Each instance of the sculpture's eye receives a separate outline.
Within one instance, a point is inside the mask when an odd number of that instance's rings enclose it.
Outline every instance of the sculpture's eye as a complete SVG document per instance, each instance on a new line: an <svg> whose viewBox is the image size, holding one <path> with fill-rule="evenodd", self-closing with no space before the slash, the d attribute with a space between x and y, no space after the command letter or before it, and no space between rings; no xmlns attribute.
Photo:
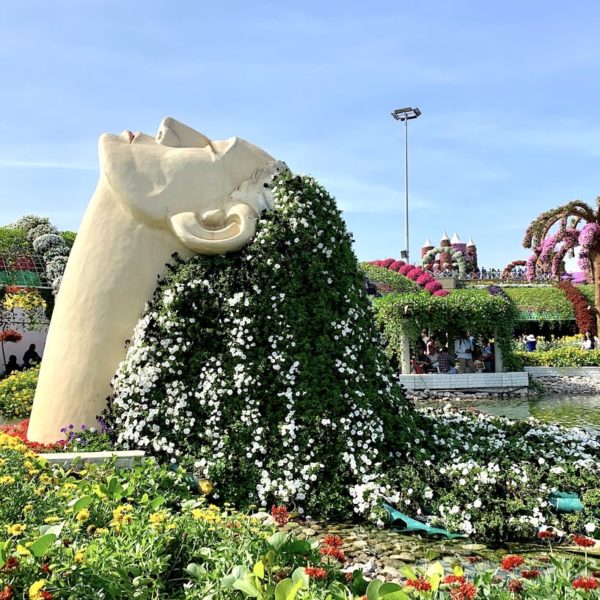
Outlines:
<svg viewBox="0 0 600 600"><path fill-rule="evenodd" d="M207 146L212 147L210 139L201 133L170 117L166 117L160 124L156 137L156 142L159 144L172 147L191 148L203 148Z"/></svg>

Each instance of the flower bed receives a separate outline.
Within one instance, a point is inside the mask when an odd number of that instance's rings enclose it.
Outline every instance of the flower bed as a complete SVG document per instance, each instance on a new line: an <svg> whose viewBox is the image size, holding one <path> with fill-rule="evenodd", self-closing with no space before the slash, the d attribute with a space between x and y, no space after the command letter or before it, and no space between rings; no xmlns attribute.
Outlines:
<svg viewBox="0 0 600 600"><path fill-rule="evenodd" d="M252 589L265 591L265 598L281 597L281 590L294 587L299 580L310 598L327 598L328 589L342 588L344 579L339 570L344 557L340 550L335 556L326 550L335 546L300 541L226 507L218 508L203 498L190 495L183 472L160 467L149 460L129 471L116 469L110 465L77 467L66 471L56 467L52 469L16 438L0 433L0 488L3 492L0 507L0 599L29 597L33 599L72 598L164 598L175 599L238 598ZM287 514L284 510L278 516L280 523Z"/></svg>
<svg viewBox="0 0 600 600"><path fill-rule="evenodd" d="M216 507L203 497L190 494L183 471L159 467L152 461L145 461L131 470L119 470L110 465L78 465L69 470L52 468L16 438L0 433L0 484L3 501L0 505L0 599L9 600L26 597L35 600L126 598L185 600L260 598L264 600L299 599L311 600L378 599L394 593L393 599L430 598L433 591L439 600L452 600L480 597L500 599L519 589L521 598L551 598L575 590L594 590L598 588L597 573L589 563L576 559L561 559L551 554L546 560L515 555L505 556L498 567L478 569L476 556L468 558L475 573L467 577L464 567L456 566L448 572L439 562L426 567L403 567L399 583L369 582L347 563L345 540L330 534L319 540L304 540L289 533L286 526L290 517L285 507L273 507L271 513L276 525L268 525L226 506ZM592 542L584 535L571 538L585 550ZM550 534L542 541L554 544L555 538Z"/></svg>
<svg viewBox="0 0 600 600"><path fill-rule="evenodd" d="M522 361L524 366L574 367L592 366L596 367L600 366L600 350L583 350L578 347L566 346L543 351L528 352L524 351L515 351L515 355Z"/></svg>
<svg viewBox="0 0 600 600"><path fill-rule="evenodd" d="M7 420L28 417L30 413L37 383L39 372L39 368L34 368L21 372L15 372L8 377L0 381L0 419Z"/></svg>

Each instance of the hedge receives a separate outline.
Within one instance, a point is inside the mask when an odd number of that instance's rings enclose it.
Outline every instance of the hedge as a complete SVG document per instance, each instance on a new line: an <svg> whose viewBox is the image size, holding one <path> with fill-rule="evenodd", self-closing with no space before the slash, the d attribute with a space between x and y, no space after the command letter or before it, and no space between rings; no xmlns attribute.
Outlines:
<svg viewBox="0 0 600 600"><path fill-rule="evenodd" d="M367 263L361 263L360 267L365 275L377 288L379 292L386 293L392 292L397 293L410 293L419 291L420 287L416 282L394 271Z"/></svg>
<svg viewBox="0 0 600 600"><path fill-rule="evenodd" d="M600 366L600 349L592 350L584 350L572 347L562 347L551 350L531 352L521 351L515 351L514 354L523 362L524 366L574 367L591 366Z"/></svg>
<svg viewBox="0 0 600 600"><path fill-rule="evenodd" d="M554 287L543 288L537 287L505 287L504 290L517 306L520 314L519 319L524 320L552 321L557 320L574 320L575 318L572 305L566 297L563 291Z"/></svg>

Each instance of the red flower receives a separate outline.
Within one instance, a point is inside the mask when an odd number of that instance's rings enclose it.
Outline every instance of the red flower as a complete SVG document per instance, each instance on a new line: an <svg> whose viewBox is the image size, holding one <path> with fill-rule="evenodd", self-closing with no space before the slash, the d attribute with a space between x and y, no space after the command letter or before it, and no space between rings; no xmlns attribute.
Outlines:
<svg viewBox="0 0 600 600"><path fill-rule="evenodd" d="M44 590L40 590L38 593L40 596L42 600L53 600L53 595L51 592Z"/></svg>
<svg viewBox="0 0 600 600"><path fill-rule="evenodd" d="M18 559L14 557L8 557L2 569L1 570L5 572L9 572L17 570L19 568L20 564Z"/></svg>
<svg viewBox="0 0 600 600"><path fill-rule="evenodd" d="M0 332L0 342L11 342L16 343L22 340L22 336L18 331L8 329Z"/></svg>
<svg viewBox="0 0 600 600"><path fill-rule="evenodd" d="M306 575L315 579L319 580L323 580L327 578L328 572L326 569L320 568L305 567L304 571Z"/></svg>
<svg viewBox="0 0 600 600"><path fill-rule="evenodd" d="M0 592L0 600L10 600L13 598L14 594L14 590L12 586L11 586L6 585Z"/></svg>
<svg viewBox="0 0 600 600"><path fill-rule="evenodd" d="M538 578L541 574L540 570L533 569L535 570L522 570L521 572L521 576L526 579L534 579Z"/></svg>
<svg viewBox="0 0 600 600"><path fill-rule="evenodd" d="M289 519L289 514L285 506L273 506L271 510L271 514L278 525L283 527L288 523Z"/></svg>
<svg viewBox="0 0 600 600"><path fill-rule="evenodd" d="M477 589L472 582L465 581L458 586L458 587L453 589L450 593L451 600L474 600L477 595Z"/></svg>
<svg viewBox="0 0 600 600"><path fill-rule="evenodd" d="M323 556L329 556L337 560L341 563L346 562L347 558L343 551L338 548L329 546L325 546L320 548L320 554Z"/></svg>
<svg viewBox="0 0 600 600"><path fill-rule="evenodd" d="M542 530L537 532L537 538L541 540L546 539L554 538L556 537L556 533L552 530L545 529L547 530Z"/></svg>
<svg viewBox="0 0 600 600"><path fill-rule="evenodd" d="M444 584L460 584L465 582L466 580L464 576L448 575L442 580L443 585Z"/></svg>
<svg viewBox="0 0 600 600"><path fill-rule="evenodd" d="M30 448L35 451L42 451L60 448L66 444L66 439L52 444L42 444L30 441L27 438L27 432L29 423L29 419L25 419L11 425L0 425L0 432L4 433L10 436L18 438Z"/></svg>
<svg viewBox="0 0 600 600"><path fill-rule="evenodd" d="M328 546L335 547L340 547L343 545L343 541L341 537L334 535L329 534L325 536L323 540L323 544Z"/></svg>
<svg viewBox="0 0 600 600"><path fill-rule="evenodd" d="M523 586L522 582L516 579L511 579L508 584L508 590L511 592L516 594L521 592L523 590Z"/></svg>
<svg viewBox="0 0 600 600"><path fill-rule="evenodd" d="M51 572L51 568L49 564L45 562L43 563L42 563L40 567L41 571L45 574L50 574Z"/></svg>
<svg viewBox="0 0 600 600"><path fill-rule="evenodd" d="M524 558L518 555L506 555L502 560L500 565L502 569L509 571L517 567L521 566L524 562Z"/></svg>
<svg viewBox="0 0 600 600"><path fill-rule="evenodd" d="M596 590L598 587L598 580L592 577L579 577L572 581L572 586L574 589L591 590Z"/></svg>
<svg viewBox="0 0 600 600"><path fill-rule="evenodd" d="M431 591L431 584L423 579L407 579L405 583L405 587L411 587L418 591Z"/></svg>
<svg viewBox="0 0 600 600"><path fill-rule="evenodd" d="M573 535L572 537L572 541L577 545L581 547L591 547L595 546L595 541L592 539L585 536L577 535Z"/></svg>

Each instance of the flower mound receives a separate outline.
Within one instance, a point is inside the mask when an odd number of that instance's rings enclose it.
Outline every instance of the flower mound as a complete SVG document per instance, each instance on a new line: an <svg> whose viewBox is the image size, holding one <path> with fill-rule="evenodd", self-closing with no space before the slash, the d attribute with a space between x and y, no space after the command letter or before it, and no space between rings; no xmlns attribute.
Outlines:
<svg viewBox="0 0 600 600"><path fill-rule="evenodd" d="M182 465L191 456L196 476L216 482L215 495L241 507L253 503L265 505L293 503L312 514L342 514L351 509L364 512L372 506L363 498L366 492L383 489L383 460L389 460L386 448L401 447L412 429L412 416L386 359L348 233L333 199L311 179L285 175L275 184L275 209L261 219L254 240L239 253L225 257L195 257L188 262L175 264L169 277L160 285L136 329L126 358L115 379L112 420L119 432L120 445L138 447Z"/></svg>
<svg viewBox="0 0 600 600"><path fill-rule="evenodd" d="M353 512L376 521L382 517L379 501L383 495L412 516L434 514L437 526L489 539L530 538L544 524L566 527L561 517L553 514L545 498L550 488L579 489L596 498L600 447L596 439L581 430L568 430L531 421L517 422L448 410L410 410L387 362L348 235L332 198L311 179L285 175L276 182L274 209L259 221L255 239L239 253L223 257L195 257L185 264L178 261L156 291L134 333L126 357L114 381L111 421L121 447L146 449L151 454L194 471L197 479L212 482L211 498L232 502L241 510L252 504L286 506L320 517L347 517ZM580 526L595 519L593 501L588 501ZM573 464L577 467L559 477L551 468Z"/></svg>

